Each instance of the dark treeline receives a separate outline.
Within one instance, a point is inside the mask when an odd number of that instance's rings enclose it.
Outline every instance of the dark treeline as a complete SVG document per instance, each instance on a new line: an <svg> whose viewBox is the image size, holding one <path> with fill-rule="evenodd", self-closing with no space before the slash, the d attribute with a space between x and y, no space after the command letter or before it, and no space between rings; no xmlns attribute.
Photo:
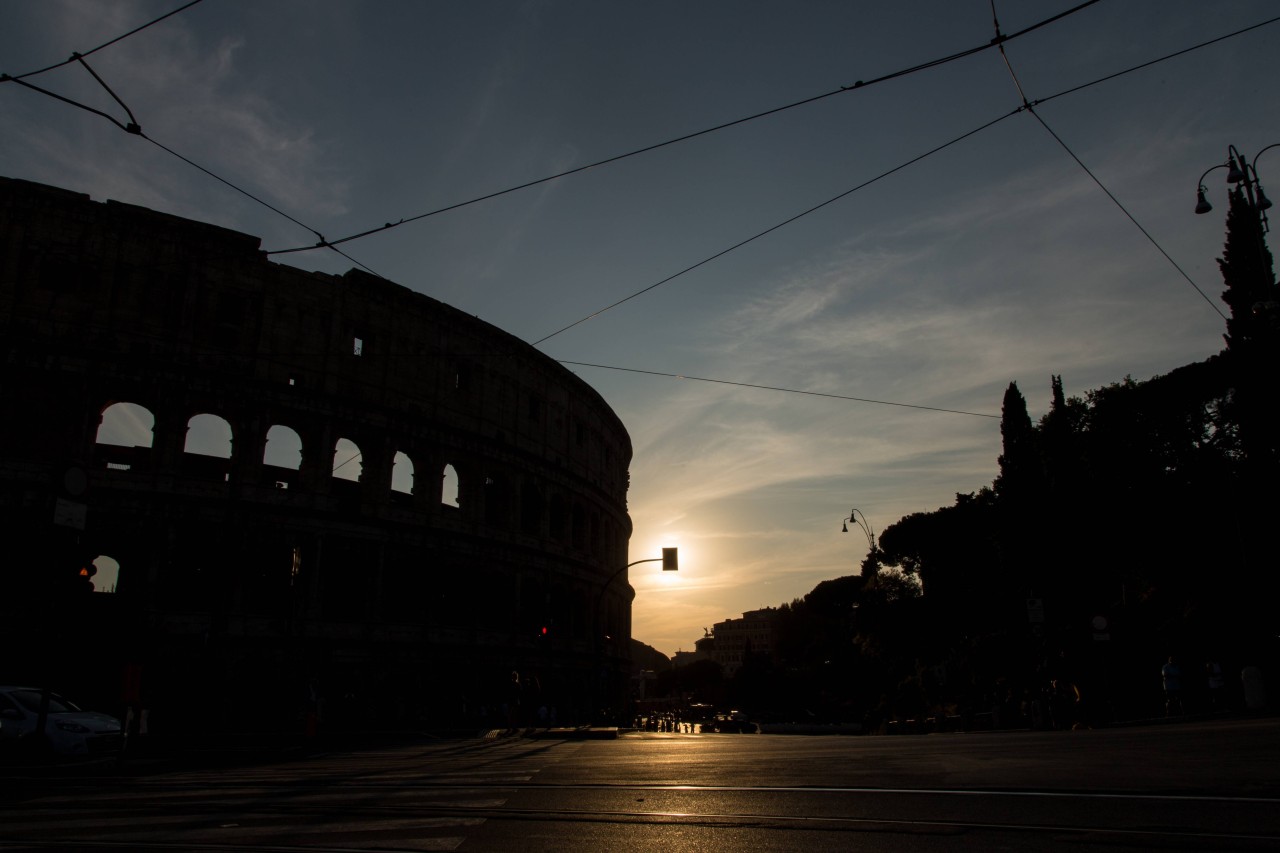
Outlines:
<svg viewBox="0 0 1280 853"><path fill-rule="evenodd" d="M1278 563L1272 535L1277 505L1277 429L1267 401L1277 367L1277 299L1272 266L1257 215L1239 189L1232 196L1222 268L1230 314L1222 353L1145 381L1126 379L1070 397L1060 376L1049 377L1049 411L1036 423L1016 382L1004 392L998 472L993 483L934 511L910 514L886 528L858 573L821 583L805 597L779 607L774 654L751 657L731 681L672 672L670 688L793 719L861 722L873 731L898 721L940 718L996 725L1091 725L1165 713L1160 667L1173 655L1184 675L1188 710L1246 704L1240 674L1243 666L1261 666L1274 699L1279 621L1270 579ZM1206 666L1217 663L1225 674L1226 688L1209 695ZM1043 710L1064 697L1071 708L1054 719Z"/></svg>

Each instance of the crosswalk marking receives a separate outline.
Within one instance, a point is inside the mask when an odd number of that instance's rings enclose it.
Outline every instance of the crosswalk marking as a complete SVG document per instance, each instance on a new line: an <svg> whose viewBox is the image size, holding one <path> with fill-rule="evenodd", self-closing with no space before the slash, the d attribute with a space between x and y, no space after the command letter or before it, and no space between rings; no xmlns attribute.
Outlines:
<svg viewBox="0 0 1280 853"><path fill-rule="evenodd" d="M21 802L0 807L0 846L28 843L154 848L182 845L233 846L265 843L327 851L351 851L381 848L427 851L455 851L488 818L464 813L504 808L510 795L544 769L577 752L581 743L538 744L512 739L507 741L439 744L365 753L327 754L278 765L210 770L162 772L155 775L112 778L69 775L65 780L47 778Z"/></svg>

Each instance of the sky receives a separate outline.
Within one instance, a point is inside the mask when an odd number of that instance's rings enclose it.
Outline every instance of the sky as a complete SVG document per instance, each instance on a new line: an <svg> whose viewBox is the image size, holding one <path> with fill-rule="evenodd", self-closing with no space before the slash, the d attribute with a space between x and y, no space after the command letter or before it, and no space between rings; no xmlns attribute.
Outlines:
<svg viewBox="0 0 1280 853"><path fill-rule="evenodd" d="M905 515L947 505L996 477L1002 392L1017 381L1035 418L1049 407L1051 375L1061 375L1069 396L1130 377L1143 381L1222 349L1221 253L1226 205L1225 169L1205 178L1213 213L1194 216L1196 181L1234 146L1249 159L1279 139L1278 22L1105 81L1096 81L1280 16L1274 0L1102 0L1004 44L881 82L854 86L991 43L997 29L1009 36L1076 6L1076 0L739 0L379 2L206 0L86 57L148 137L276 208L276 212L100 116L17 85L0 82L0 172L257 234L268 251L307 246L413 217L815 97L809 103L395 227L339 247L367 269L493 323L563 362L600 392L631 433L631 561L680 548L680 572L634 566L633 636L667 654L688 649L715 622L803 596L822 580L857 573L869 541L839 530L854 506L877 533ZM16 76L86 52L184 4L182 0L0 0L0 72ZM127 122L125 110L77 62L25 80ZM327 249L272 256L300 268L343 274L353 261ZM1280 153L1264 152L1256 163L1262 184L1280 168ZM1068 531L1088 536L1087 506Z"/></svg>

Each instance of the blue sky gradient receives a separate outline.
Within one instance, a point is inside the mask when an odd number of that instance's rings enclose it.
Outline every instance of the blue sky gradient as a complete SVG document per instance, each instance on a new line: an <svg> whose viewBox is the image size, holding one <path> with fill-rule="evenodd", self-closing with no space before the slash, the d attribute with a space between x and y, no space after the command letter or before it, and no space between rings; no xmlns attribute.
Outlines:
<svg viewBox="0 0 1280 853"><path fill-rule="evenodd" d="M1003 116L1003 121L538 345L557 359L930 407L912 408L573 366L620 414L633 439L631 560L681 547L679 576L635 567L634 635L667 653L686 648L714 621L801 596L821 580L858 571L866 538L840 535L839 518L857 505L877 528L990 484L997 467L1000 399L1006 385L1017 380L1036 417L1048 407L1050 374L1062 374L1069 395L1130 376L1141 380L1218 352L1224 330L1218 270L1227 195L1221 169L1207 179L1215 213L1194 216L1196 179L1236 144L1247 156L1280 139L1275 24L1058 98L1057 94L1280 15L1271 0L1104 0L1005 45L1009 62L1041 121L1026 111L1003 57L994 49L346 243L342 249L380 274L534 341ZM332 239L460 202L988 43L995 36L991 0L861 0L857 2L380 2L208 0L89 57L89 63L131 109L145 133ZM99 117L9 83L0 84L0 172L259 234L268 250L313 244L315 235ZM16 75L88 50L181 4L148 0L0 0L0 71ZM123 118L112 98L74 63L28 81ZM1011 34L1074 6L1067 0L997 0L1001 31ZM279 262L340 274L352 264L330 250L277 256ZM1195 289L1109 198L1053 134L1081 160L1201 290ZM1270 151L1257 164L1264 186L1280 159ZM1063 522L1085 536L1088 516Z"/></svg>

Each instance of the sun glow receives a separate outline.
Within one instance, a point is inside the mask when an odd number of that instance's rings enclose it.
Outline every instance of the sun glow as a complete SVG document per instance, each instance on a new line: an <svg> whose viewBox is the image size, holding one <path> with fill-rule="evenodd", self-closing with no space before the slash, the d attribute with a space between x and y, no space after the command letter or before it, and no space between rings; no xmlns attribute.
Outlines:
<svg viewBox="0 0 1280 853"><path fill-rule="evenodd" d="M688 572L692 569L696 572L697 560L688 545L689 538L666 535L632 543L629 562L653 560L657 562L641 562L630 567L628 575L631 585L638 590L665 590L687 585ZM666 548L677 548L678 570L664 570L662 560Z"/></svg>

